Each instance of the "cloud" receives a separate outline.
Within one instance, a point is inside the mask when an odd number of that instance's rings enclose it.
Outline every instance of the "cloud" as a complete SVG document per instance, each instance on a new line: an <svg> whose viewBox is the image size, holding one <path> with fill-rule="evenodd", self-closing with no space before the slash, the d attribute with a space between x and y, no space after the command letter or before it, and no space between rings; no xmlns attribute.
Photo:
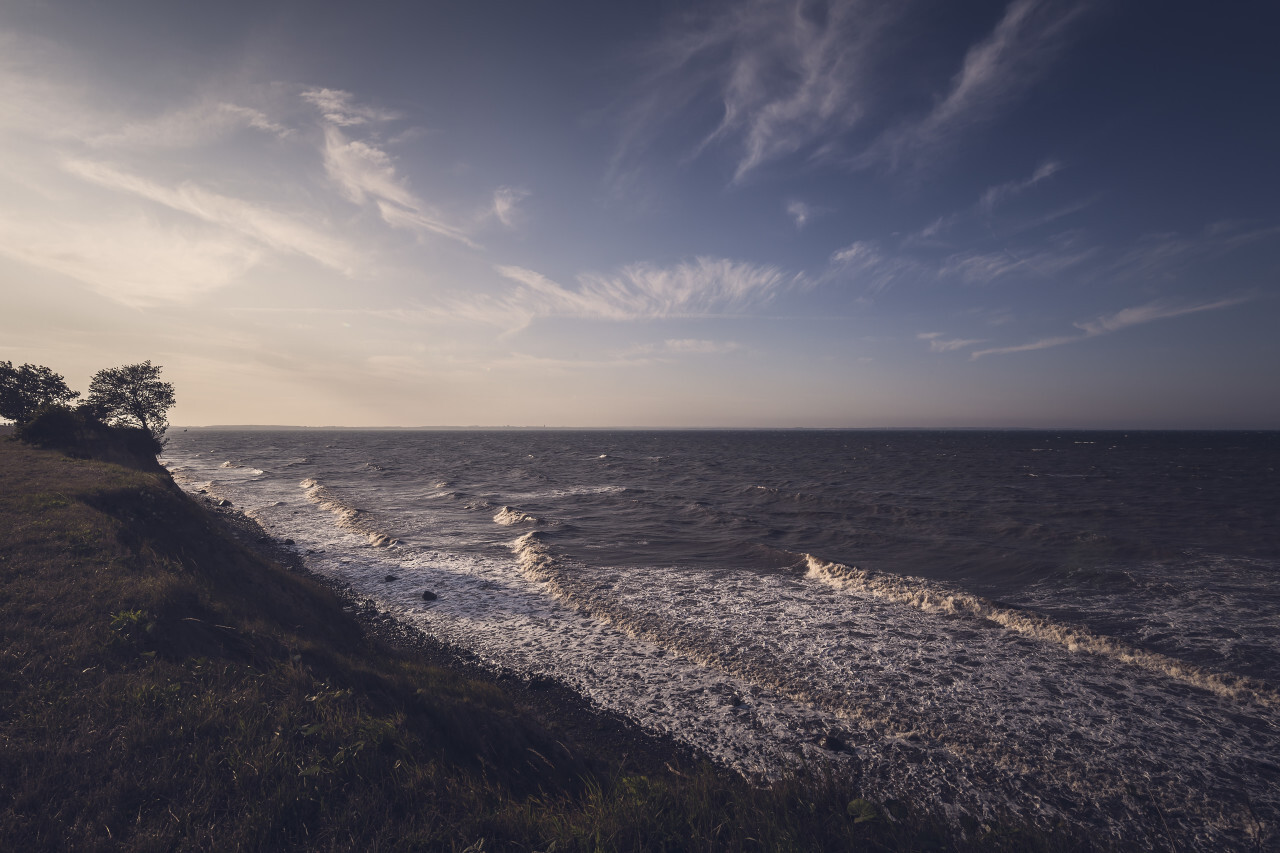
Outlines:
<svg viewBox="0 0 1280 853"><path fill-rule="evenodd" d="M1003 107L1025 93L1042 75L1065 46L1071 25L1087 8L1088 3L1066 0L1013 0L988 37L970 48L945 97L926 115L886 133L875 146L860 158L859 165L865 166L886 159L895 164L953 140L960 131L991 118Z"/></svg>
<svg viewBox="0 0 1280 853"><path fill-rule="evenodd" d="M1132 326L1183 315L1235 306L1248 300L1244 297L1236 297L1195 305L1173 305L1165 302L1157 301L1138 306L1127 308L1109 315L1104 315L1092 321L1076 323L1075 325L1091 337L1116 331Z"/></svg>
<svg viewBox="0 0 1280 853"><path fill-rule="evenodd" d="M1016 196L1060 171L1063 167L1061 163L1054 161L1047 161L1038 167L1030 177L1021 181L1013 181L991 187L984 192L978 203L978 207L985 212L989 213L999 204L1005 200Z"/></svg>
<svg viewBox="0 0 1280 853"><path fill-rule="evenodd" d="M138 213L86 222L62 219L55 230L46 222L26 217L0 216L0 253L33 266L74 278L106 296L128 305L145 306L185 299L232 284L263 259L261 247L241 237L194 223L188 226L166 225Z"/></svg>
<svg viewBox="0 0 1280 853"><path fill-rule="evenodd" d="M443 321L463 320L501 326L512 332L525 327L538 318L552 316L619 321L720 316L744 312L767 303L782 291L799 283L802 277L785 273L776 267L703 257L667 268L645 263L628 265L610 274L584 273L577 276L577 287L564 286L540 273L519 266L499 265L494 268L499 275L518 286L498 296L488 294L445 300L436 307L424 309L424 315Z"/></svg>
<svg viewBox="0 0 1280 853"><path fill-rule="evenodd" d="M785 209L787 213L794 221L797 230L802 230L815 212L810 206L801 201L794 200L788 202Z"/></svg>
<svg viewBox="0 0 1280 853"><path fill-rule="evenodd" d="M471 246L476 246L461 228L447 222L437 213L433 211L406 186L406 182L398 175L392 158L383 150L364 141L348 139L338 127L327 126L324 133L324 162L327 173L344 197L358 205L373 204L385 222L394 227L415 231L438 234Z"/></svg>
<svg viewBox="0 0 1280 853"><path fill-rule="evenodd" d="M736 149L735 182L766 163L819 146L854 126L865 113L864 100L870 96L867 68L883 43L880 37L885 27L901 15L904 4L858 0L837 0L827 3L800 3L789 0L750 0L724 6L717 14L687 17L649 52L652 65L643 93L624 119L623 150L650 140L658 126L667 123L709 92L723 108L719 124L696 145L695 154L714 144L732 144Z"/></svg>
<svg viewBox="0 0 1280 853"><path fill-rule="evenodd" d="M732 341L719 341L695 339L668 339L663 342L663 349L668 352L677 353L712 354L720 354L732 352L740 349L740 345Z"/></svg>
<svg viewBox="0 0 1280 853"><path fill-rule="evenodd" d="M937 274L921 263L902 255L886 255L875 242L867 241L856 241L848 246L833 253L824 280L836 279L849 280L863 287L867 295L876 295L901 279L925 276L933 277Z"/></svg>
<svg viewBox="0 0 1280 853"><path fill-rule="evenodd" d="M996 280L1016 273L1044 278L1052 278L1097 256L1101 250L1095 246L1078 246L1078 237L1069 233L1057 237L1049 248L1021 249L1007 249L995 252L962 252L947 256L939 270L940 276L954 276L969 284L988 284Z"/></svg>
<svg viewBox="0 0 1280 853"><path fill-rule="evenodd" d="M492 205L491 214L506 227L514 227L519 214L517 207L520 202L530 195L527 191L504 186L495 190Z"/></svg>
<svg viewBox="0 0 1280 853"><path fill-rule="evenodd" d="M929 341L931 352L948 352L970 347L985 342L985 339L944 339L939 331L929 333L919 333L916 338Z"/></svg>
<svg viewBox="0 0 1280 853"><path fill-rule="evenodd" d="M943 235L975 219L981 219L987 233L991 233L991 219L997 208L1009 200L1025 192L1063 169L1063 165L1057 161L1050 160L1043 163L1027 179L1010 181L987 188L972 206L937 218L926 227L903 238L903 246L932 247L936 248L947 245ZM1006 237L1031 230L1088 207L1098 199L1096 197L1080 200L1038 215L1000 223L998 232Z"/></svg>
<svg viewBox="0 0 1280 853"><path fill-rule="evenodd" d="M99 186L137 196L245 236L273 249L303 255L350 276L359 265L357 253L336 236L304 224L293 218L243 200L209 191L192 182L186 182L170 187L101 163L84 160L68 160L63 165L63 171Z"/></svg>
<svg viewBox="0 0 1280 853"><path fill-rule="evenodd" d="M229 102L206 99L196 104L149 119L128 122L118 129L94 135L86 141L92 146L132 149L187 148L209 143L235 130L250 128L285 139L294 133L291 129L275 121L263 111Z"/></svg>
<svg viewBox="0 0 1280 853"><path fill-rule="evenodd" d="M1154 301L1143 305L1126 308L1111 314L1101 316L1094 320L1074 323L1084 334L1050 337L1024 344L973 351L970 357L975 360L986 355L1005 354L1044 349L1072 343L1122 330L1137 325L1185 315L1235 306L1248 301L1247 297L1234 297L1201 304L1185 305L1176 305L1163 301Z"/></svg>
<svg viewBox="0 0 1280 853"><path fill-rule="evenodd" d="M353 95L347 91L324 88L312 88L302 92L301 97L321 111L326 121L340 127L350 127L372 123L379 123L391 121L402 118L398 112L353 103Z"/></svg>
<svg viewBox="0 0 1280 853"><path fill-rule="evenodd" d="M664 136L697 128L713 104L719 107L719 122L695 142L679 139L695 158L713 147L727 148L734 159L734 183L767 165L793 156L841 163L855 169L901 164L954 140L966 128L991 119L1022 95L1045 73L1068 42L1071 26L1093 0L1012 0L987 36L971 46L941 95L927 112L906 116L896 106L916 102L929 92L901 91L914 85L911 75L901 73L903 51L938 49L914 23L913 4L902 0L748 0L717 5L712 13L688 14L647 52L648 70L639 93L623 116L621 140L614 165L615 179L622 163Z"/></svg>

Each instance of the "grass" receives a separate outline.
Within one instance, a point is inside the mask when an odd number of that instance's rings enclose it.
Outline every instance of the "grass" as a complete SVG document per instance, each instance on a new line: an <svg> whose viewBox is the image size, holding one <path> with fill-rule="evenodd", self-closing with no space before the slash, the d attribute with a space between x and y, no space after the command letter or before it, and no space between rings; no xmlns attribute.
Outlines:
<svg viewBox="0 0 1280 853"><path fill-rule="evenodd" d="M926 814L899 809L896 817L837 779L793 779L762 790L705 765L636 774L621 755L584 754L560 733L525 717L498 686L423 662L368 636L334 593L244 547L163 473L65 456L0 438L0 849L155 850L189 849L536 850L939 850L962 844ZM976 849L1068 849L1077 843L1005 828L973 831L962 845Z"/></svg>

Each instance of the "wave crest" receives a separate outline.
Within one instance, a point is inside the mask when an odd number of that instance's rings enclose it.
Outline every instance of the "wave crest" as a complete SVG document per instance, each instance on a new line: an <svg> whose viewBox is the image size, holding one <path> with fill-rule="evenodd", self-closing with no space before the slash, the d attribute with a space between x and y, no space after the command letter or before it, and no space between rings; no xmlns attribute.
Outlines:
<svg viewBox="0 0 1280 853"><path fill-rule="evenodd" d="M1255 701L1268 706L1280 706L1280 695L1265 685L1248 677L1216 672L1176 658L1130 646L1114 638L1095 634L1083 627L1059 623L1040 615L1007 607L978 596L933 586L922 579L883 574L826 561L806 553L807 577L842 590L907 605L922 611L961 616L988 621L1011 631L1037 640L1059 644L1074 652L1083 652L1108 657L1238 701Z"/></svg>
<svg viewBox="0 0 1280 853"><path fill-rule="evenodd" d="M336 525L341 529L366 537L369 544L375 547L388 547L401 544L400 540L393 538L378 527L372 515L349 504L339 495L316 479L308 477L298 485L306 492L306 497L321 508L332 512L337 518Z"/></svg>
<svg viewBox="0 0 1280 853"><path fill-rule="evenodd" d="M493 521L501 525L508 526L512 526L524 523L538 524L539 519L533 516L508 506L503 506L493 517Z"/></svg>

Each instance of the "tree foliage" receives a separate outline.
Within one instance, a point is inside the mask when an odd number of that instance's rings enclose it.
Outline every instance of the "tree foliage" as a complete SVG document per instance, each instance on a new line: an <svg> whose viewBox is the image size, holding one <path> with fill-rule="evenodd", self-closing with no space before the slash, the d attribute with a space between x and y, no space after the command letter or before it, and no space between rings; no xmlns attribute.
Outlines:
<svg viewBox="0 0 1280 853"><path fill-rule="evenodd" d="M87 404L99 418L115 425L140 427L159 440L167 428L167 410L176 403L172 384L159 380L161 367L152 365L149 360L142 363L101 370L91 380Z"/></svg>
<svg viewBox="0 0 1280 853"><path fill-rule="evenodd" d="M64 406L80 394L67 386L62 376L42 365L24 364L15 368L10 361L0 361L0 416L21 424L31 420L40 409L52 406Z"/></svg>

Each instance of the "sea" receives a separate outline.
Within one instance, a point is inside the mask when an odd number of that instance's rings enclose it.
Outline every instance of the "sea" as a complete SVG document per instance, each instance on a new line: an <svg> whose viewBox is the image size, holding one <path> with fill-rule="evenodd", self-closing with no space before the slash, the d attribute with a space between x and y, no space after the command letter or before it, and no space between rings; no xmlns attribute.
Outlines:
<svg viewBox="0 0 1280 853"><path fill-rule="evenodd" d="M805 767L850 775L870 798L923 803L969 833L1009 818L1137 849L1280 850L1280 432L867 431L243 430L171 429L162 460L185 490L232 502L278 540L290 540L309 566L426 634L467 650L496 671L562 682L594 704L689 745L750 779L765 781Z"/></svg>

